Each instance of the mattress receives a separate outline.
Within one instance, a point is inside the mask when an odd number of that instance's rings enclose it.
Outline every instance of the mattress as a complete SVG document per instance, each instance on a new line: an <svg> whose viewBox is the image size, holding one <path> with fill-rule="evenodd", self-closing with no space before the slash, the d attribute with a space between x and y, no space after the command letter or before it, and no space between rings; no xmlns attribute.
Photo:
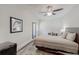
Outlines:
<svg viewBox="0 0 79 59"><path fill-rule="evenodd" d="M58 36L40 36L36 38L35 37L34 44L37 46L44 47L54 49L61 50L74 53L77 54L78 52L78 44L75 42L65 39L62 38Z"/></svg>

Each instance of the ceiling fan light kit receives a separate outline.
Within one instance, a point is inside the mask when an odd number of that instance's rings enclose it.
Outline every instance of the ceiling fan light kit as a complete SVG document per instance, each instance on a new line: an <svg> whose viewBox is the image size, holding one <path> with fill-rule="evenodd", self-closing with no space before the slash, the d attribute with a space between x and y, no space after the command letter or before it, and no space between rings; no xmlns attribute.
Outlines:
<svg viewBox="0 0 79 59"><path fill-rule="evenodd" d="M42 12L40 12L44 14L44 16L49 16L56 15L56 13L55 12L63 10L63 8L55 9L53 9L53 6L47 6L46 9L48 11Z"/></svg>
<svg viewBox="0 0 79 59"><path fill-rule="evenodd" d="M52 12L47 12L47 15L50 16L52 15Z"/></svg>

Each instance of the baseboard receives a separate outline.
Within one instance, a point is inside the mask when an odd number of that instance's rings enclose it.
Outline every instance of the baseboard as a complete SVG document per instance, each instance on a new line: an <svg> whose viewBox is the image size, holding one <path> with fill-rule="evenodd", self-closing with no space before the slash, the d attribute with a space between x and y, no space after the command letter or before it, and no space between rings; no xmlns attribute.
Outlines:
<svg viewBox="0 0 79 59"><path fill-rule="evenodd" d="M18 49L17 53L18 52L28 45L32 42L33 42L33 40L29 42L19 49Z"/></svg>

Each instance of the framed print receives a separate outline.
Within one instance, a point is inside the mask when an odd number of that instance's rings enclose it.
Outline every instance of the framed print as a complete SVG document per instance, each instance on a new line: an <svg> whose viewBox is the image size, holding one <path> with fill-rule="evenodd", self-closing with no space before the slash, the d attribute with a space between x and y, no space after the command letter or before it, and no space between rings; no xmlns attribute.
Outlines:
<svg viewBox="0 0 79 59"><path fill-rule="evenodd" d="M23 32L23 20L13 17L10 17L10 33Z"/></svg>

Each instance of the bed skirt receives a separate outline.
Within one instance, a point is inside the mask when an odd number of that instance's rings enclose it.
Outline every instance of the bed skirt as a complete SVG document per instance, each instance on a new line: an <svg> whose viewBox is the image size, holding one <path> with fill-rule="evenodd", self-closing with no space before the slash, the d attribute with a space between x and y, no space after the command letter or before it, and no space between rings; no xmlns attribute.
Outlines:
<svg viewBox="0 0 79 59"><path fill-rule="evenodd" d="M48 48L44 47L36 46L36 48L38 48L40 50L50 53L57 55L62 55L69 54L73 54L75 53L65 51L53 49Z"/></svg>

